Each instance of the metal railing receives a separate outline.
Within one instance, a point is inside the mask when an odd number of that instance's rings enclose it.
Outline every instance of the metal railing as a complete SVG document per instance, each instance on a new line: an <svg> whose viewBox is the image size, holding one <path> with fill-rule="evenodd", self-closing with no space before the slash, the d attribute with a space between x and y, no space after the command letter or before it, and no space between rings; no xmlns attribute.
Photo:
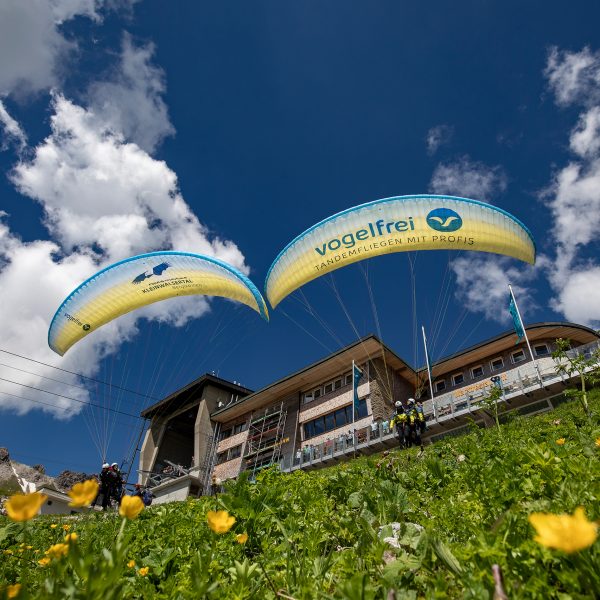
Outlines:
<svg viewBox="0 0 600 600"><path fill-rule="evenodd" d="M325 463L371 446L375 452L381 446L391 446L395 444L395 432L391 429L389 421L383 421L343 434L319 444L306 446L296 452L294 456L285 456L280 462L280 468L285 471L307 468ZM506 402L518 396L529 395L534 391L558 382L565 383L571 378L557 371L557 364L552 357L537 358L538 370L531 361L499 374L502 387L502 401ZM490 389L495 385L489 377L468 386L463 387L435 398L436 416L435 418L431 399L423 403L424 413L430 426L451 419L480 410L483 400L489 395ZM568 351L574 354L592 355L600 346L600 342L594 342Z"/></svg>

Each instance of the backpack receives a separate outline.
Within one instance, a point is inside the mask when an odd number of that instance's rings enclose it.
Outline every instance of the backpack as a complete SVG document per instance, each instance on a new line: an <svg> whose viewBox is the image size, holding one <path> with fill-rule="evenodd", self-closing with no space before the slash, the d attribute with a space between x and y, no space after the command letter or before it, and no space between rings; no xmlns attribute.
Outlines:
<svg viewBox="0 0 600 600"><path fill-rule="evenodd" d="M149 506L152 504L153 498L153 494L148 490L144 490L142 494L142 500L145 506Z"/></svg>

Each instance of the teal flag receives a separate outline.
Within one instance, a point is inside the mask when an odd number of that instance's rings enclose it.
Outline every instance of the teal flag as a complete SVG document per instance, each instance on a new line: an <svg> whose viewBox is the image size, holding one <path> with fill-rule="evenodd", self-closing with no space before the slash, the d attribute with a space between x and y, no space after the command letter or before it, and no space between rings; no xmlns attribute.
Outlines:
<svg viewBox="0 0 600 600"><path fill-rule="evenodd" d="M353 384L354 404L355 414L358 415L359 407L358 386L359 380L363 377L363 373L361 369L354 365L353 374Z"/></svg>
<svg viewBox="0 0 600 600"><path fill-rule="evenodd" d="M512 317L515 331L518 337L517 343L523 338L525 337L525 333L522 321L521 320L515 303L514 298L511 293L510 300L508 310Z"/></svg>

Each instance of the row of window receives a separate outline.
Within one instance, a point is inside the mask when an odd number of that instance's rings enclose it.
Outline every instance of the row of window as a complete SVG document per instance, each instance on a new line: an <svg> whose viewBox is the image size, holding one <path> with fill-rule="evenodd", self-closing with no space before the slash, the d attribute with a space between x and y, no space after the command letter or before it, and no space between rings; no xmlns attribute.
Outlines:
<svg viewBox="0 0 600 600"><path fill-rule="evenodd" d="M328 414L319 417L304 424L304 440L309 439L343 426L352 423L352 404L348 405ZM365 399L359 401L358 411L354 418L357 420L368 415L367 403Z"/></svg>
<svg viewBox="0 0 600 600"><path fill-rule="evenodd" d="M242 444L235 446L217 454L217 464L221 464L228 461L241 456L242 448Z"/></svg>
<svg viewBox="0 0 600 600"><path fill-rule="evenodd" d="M311 402L344 386L352 384L352 373L350 372L340 376L335 379L325 383L316 388L303 394L303 403L305 404Z"/></svg>
<svg viewBox="0 0 600 600"><path fill-rule="evenodd" d="M491 374L504 368L504 359L500 356L491 360L489 364L489 370ZM547 344L539 344L532 347L536 356L541 357L550 355L550 351ZM511 353L511 363L516 364L526 360L526 355L523 349L519 349ZM471 379L477 379L485 375L485 366L482 364L472 367L470 370ZM451 380L453 386L458 386L463 384L466 380L464 372L460 372L452 375ZM446 388L446 380L441 379L434 382L435 392L443 392Z"/></svg>
<svg viewBox="0 0 600 600"><path fill-rule="evenodd" d="M221 432L220 439L221 440L225 439L242 432L246 430L248 426L247 420L233 426Z"/></svg>
<svg viewBox="0 0 600 600"><path fill-rule="evenodd" d="M312 390L303 394L303 403L306 404L318 399L322 396L339 389L345 385L352 385L352 373L347 373L339 377L334 380L327 382Z"/></svg>

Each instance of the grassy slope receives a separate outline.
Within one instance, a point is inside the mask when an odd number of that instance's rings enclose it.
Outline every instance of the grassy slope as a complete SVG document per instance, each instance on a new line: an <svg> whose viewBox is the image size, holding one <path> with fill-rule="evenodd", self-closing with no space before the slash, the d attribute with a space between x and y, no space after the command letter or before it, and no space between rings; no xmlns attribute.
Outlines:
<svg viewBox="0 0 600 600"><path fill-rule="evenodd" d="M565 404L554 411L537 417L512 419L500 430L479 430L429 446L421 459L414 450L362 458L322 471L282 475L268 470L254 486L240 479L218 497L152 507L127 525L120 551L113 544L121 521L113 515L94 515L65 519L38 518L25 527L0 521L0 549L14 552L0 556L0 582L22 582L24 593L33 597L132 598L170 597L270 598L280 591L292 598L386 598L393 588L397 598L493 598L491 567L496 562L502 566L507 592L511 598L589 598L600 594L600 541L590 549L571 556L539 547L526 517L531 511L570 512L582 504L591 519L600 519L600 449L593 443L600 435L600 394L595 391L591 406L595 413L590 423L576 404ZM61 524L70 523L79 534L78 551L46 568L36 565L47 546L62 540ZM224 507L238 519L231 532L218 536L206 527L205 511ZM380 539L391 533L389 526L379 534L378 527L400 521L400 549L394 550ZM246 545L236 543L235 534L245 532L250 536ZM138 575L142 565L151 568L147 577ZM125 564L133 558L138 565L132 569ZM555 439L566 438L564 446L557 445ZM33 546L20 552L22 543ZM113 547L112 554L101 551Z"/></svg>

